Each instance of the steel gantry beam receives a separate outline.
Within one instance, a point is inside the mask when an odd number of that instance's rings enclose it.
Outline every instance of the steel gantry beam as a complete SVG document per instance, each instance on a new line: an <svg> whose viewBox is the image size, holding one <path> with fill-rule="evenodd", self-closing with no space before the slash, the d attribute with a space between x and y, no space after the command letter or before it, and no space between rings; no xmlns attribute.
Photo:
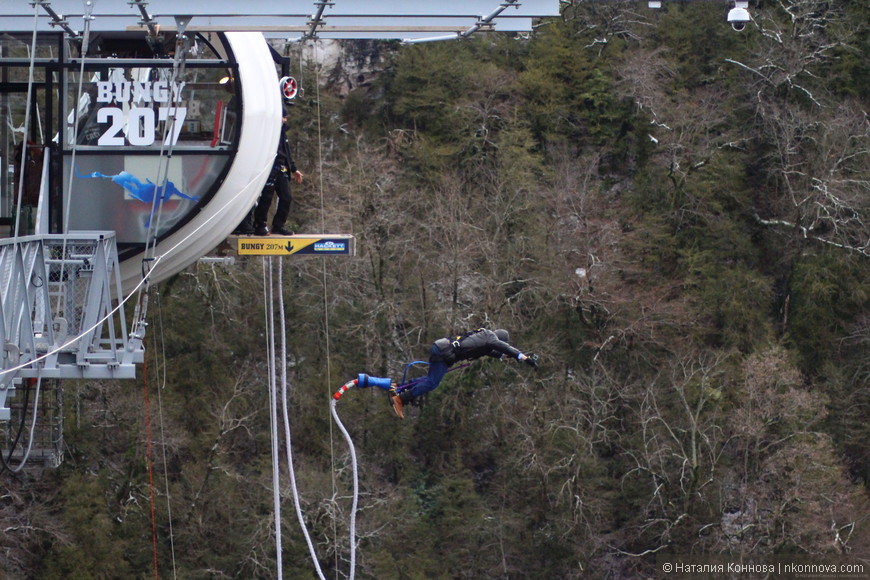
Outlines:
<svg viewBox="0 0 870 580"><path fill-rule="evenodd" d="M7 31L29 31L33 28L35 10L38 30L46 31L61 27L73 38L79 34L75 29L90 10L90 30L95 32L140 30L146 28L152 36L159 30L174 31L176 16L191 17L189 31L259 31L268 36L335 38L420 38L438 32L451 32L464 36L480 30L522 32L531 30L533 19L559 15L560 0L446 0L419 2L403 0L313 0L288 2L257 0L188 0L182 3L172 0L4 0L0 5L0 29Z"/></svg>

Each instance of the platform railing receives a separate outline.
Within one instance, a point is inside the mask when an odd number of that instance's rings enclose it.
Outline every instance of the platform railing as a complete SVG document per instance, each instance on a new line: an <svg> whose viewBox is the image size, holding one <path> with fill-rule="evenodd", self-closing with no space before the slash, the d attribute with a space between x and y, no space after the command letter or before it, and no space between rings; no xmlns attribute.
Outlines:
<svg viewBox="0 0 870 580"><path fill-rule="evenodd" d="M135 365L144 361L143 335L145 323L135 323L136 331L128 333L124 312L119 263L114 232L91 231L62 234L26 236L0 240L0 386L0 420L10 420L7 398L21 380L27 378L124 379L135 378Z"/></svg>

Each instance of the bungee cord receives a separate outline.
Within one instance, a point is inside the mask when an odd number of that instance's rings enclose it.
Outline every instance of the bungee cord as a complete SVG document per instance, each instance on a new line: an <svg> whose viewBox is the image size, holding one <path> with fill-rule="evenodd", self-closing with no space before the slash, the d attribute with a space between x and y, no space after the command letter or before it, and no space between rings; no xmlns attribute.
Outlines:
<svg viewBox="0 0 870 580"><path fill-rule="evenodd" d="M269 255L263 261L264 305L266 314L269 385L270 425L272 449L272 474L276 553L277 577L283 579L283 565L281 531L280 471L278 462L279 452L278 423L278 390L276 384L277 369L280 368L281 378L281 405L288 469L296 514L319 579L326 580L319 563L314 545L306 526L297 484L293 459L288 403L286 359L286 319L284 314L283 291L283 262L279 259L277 283L273 279L273 266L272 259ZM281 337L281 367L276 366L274 289L277 284L278 315Z"/></svg>
<svg viewBox="0 0 870 580"><path fill-rule="evenodd" d="M267 362L268 377L272 462L273 507L274 513L277 571L279 580L283 577L282 545L281 536L281 510L279 464L278 465L279 449L277 411L278 407L275 379L275 342L272 267L271 258L263 259L264 304L266 316L267 334Z"/></svg>
<svg viewBox="0 0 870 580"><path fill-rule="evenodd" d="M337 399L333 398L330 402L330 410L333 418L348 445L351 460L353 493L349 524L350 550L350 561L349 580L355 578L356 551L356 514L358 506L359 488L357 458L354 444L350 435L341 421L336 410Z"/></svg>
<svg viewBox="0 0 870 580"><path fill-rule="evenodd" d="M286 457L296 515L319 580L326 580L318 559L314 545L305 522L296 477L292 451L292 439L290 425L286 341L286 323L284 303L283 260L278 261L278 279L275 283L272 278L273 267L271 257L267 257L263 262L264 297L268 331L267 335L270 400L270 422L272 434L274 503L275 517L276 556L279 579L283 574L280 533L281 512L277 458L279 445L277 431L277 389L275 385L277 372L280 368L282 416L284 431ZM354 490L351 516L350 565L349 579L355 578L355 517L358 501L358 481L356 453L349 435L338 417L333 404L331 412L350 447ZM331 356L326 267L325 258L321 268L322 277L325 345L327 369L327 385L331 384ZM281 338L280 347L281 362L278 368L275 363L275 349L274 304L273 289L277 284L278 317ZM322 156L319 156L320 178L321 227L325 232L325 207L323 191ZM331 464L335 466L334 439L330 423L330 446ZM336 497L335 469L332 470L333 502ZM338 546L336 521L333 517L333 532ZM320 114L318 97L318 138L320 140ZM335 553L335 569L338 570L338 549Z"/></svg>
<svg viewBox="0 0 870 580"><path fill-rule="evenodd" d="M411 388L427 378L424 377L406 381L408 368L416 364L430 364L424 361L414 361L407 365L403 374L402 381L399 385L393 385L390 379L370 376L361 373L357 379L350 380L340 387L335 393L331 395L330 408L333 419L343 436L348 446L351 460L353 495L349 525L350 547L350 566L349 579L353 580L355 574L356 552L356 513L358 509L359 485L359 478L356 451L352 438L339 417L337 410L337 403L350 388L365 388L378 387L384 390L390 390L394 388L399 392ZM449 368L447 373L467 367L471 364L466 363Z"/></svg>
<svg viewBox="0 0 870 580"><path fill-rule="evenodd" d="M352 438L340 419L336 407L337 399L331 398L329 406L332 417L347 443L350 455L352 472L352 499L349 517L349 580L354 580L356 565L356 517L359 500L359 483L357 459L355 448ZM326 231L325 216L324 173L324 164L322 150L322 120L320 86L320 71L316 37L312 36L311 40L314 54L316 105L317 109L318 167L318 178L320 205L321 231ZM326 259L325 255L321 260L326 357L327 365L327 389L331 390L332 379L331 364L330 326ZM334 434L330 425L330 450L333 469L332 475L333 497L337 496L337 490L334 445ZM336 518L333 518L333 532L336 547L338 534ZM338 569L338 549L335 550L335 568Z"/></svg>
<svg viewBox="0 0 870 580"><path fill-rule="evenodd" d="M279 260L278 271L278 281L279 318L281 334L281 350L282 408L286 445L285 445L288 467L296 512L304 536L318 575L321 580L326 580L319 563L314 546L304 521L296 480L292 453L291 436L288 406L286 359L286 327L283 298L283 260Z"/></svg>

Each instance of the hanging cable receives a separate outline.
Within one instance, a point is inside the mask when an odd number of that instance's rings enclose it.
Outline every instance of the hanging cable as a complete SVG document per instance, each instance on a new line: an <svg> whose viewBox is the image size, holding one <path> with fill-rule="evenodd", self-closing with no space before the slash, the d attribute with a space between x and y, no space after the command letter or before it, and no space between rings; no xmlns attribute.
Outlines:
<svg viewBox="0 0 870 580"><path fill-rule="evenodd" d="M143 280L148 280L148 274L156 265L154 258L159 233L164 197L169 181L168 177L174 149L178 106L180 99L180 91L172 90L168 118L164 127L164 137L161 143L158 157L159 161L156 181L157 185L151 205L145 239L145 247L142 260ZM169 85L173 88L183 74L188 50L188 40L184 32L191 17L176 17L177 26L176 48ZM147 318L147 310L149 285L146 281L141 287L132 324L134 328ZM167 149L167 137L169 142Z"/></svg>
<svg viewBox="0 0 870 580"><path fill-rule="evenodd" d="M24 388L24 399L22 406L21 417L14 437L9 447L9 451L8 456L4 456L2 450L0 450L0 474L12 470L9 464L21 438L26 422L26 416L30 403L30 390L29 385Z"/></svg>
<svg viewBox="0 0 870 580"><path fill-rule="evenodd" d="M267 365L268 375L271 443L272 452L273 488L273 504L275 528L276 554L278 580L283 578L282 548L281 535L281 513L280 490L278 457L279 453L277 411L277 400L275 376L274 321L272 267L271 256L263 259L264 311L266 316L268 361Z"/></svg>
<svg viewBox="0 0 870 580"><path fill-rule="evenodd" d="M69 175L67 186L67 201L64 205L63 228L65 234L68 230L69 214L72 185L78 141L78 132L80 120L81 101L83 90L83 82L86 54L89 47L90 23L93 19L92 13L93 7L93 1L85 0L83 19L84 23L79 56L80 62L79 75L73 113L73 125L71 157Z"/></svg>
<svg viewBox="0 0 870 580"><path fill-rule="evenodd" d="M152 531L152 548L154 572L155 579L159 578L157 533L156 518L156 501L154 489L152 445L149 388L147 368L147 359L143 364L143 381L144 414L146 442L146 462L148 474L150 511Z"/></svg>
<svg viewBox="0 0 870 580"><path fill-rule="evenodd" d="M37 39L38 19L39 10L38 6L34 3L34 21L31 41L27 93L25 108L25 115L22 139L22 149L20 165L19 180L17 191L15 221L15 229L14 236L17 240L18 236L22 235L21 228L21 208L23 197L25 178L28 142L30 131L31 105L33 90Z"/></svg>
<svg viewBox="0 0 870 580"><path fill-rule="evenodd" d="M353 494L349 525L350 563L349 579L353 580L355 576L356 550L356 515L359 494L356 452L351 438L338 417L335 406L336 400L331 400L330 411L349 447L353 474ZM327 389L332 383L329 305L327 275L327 259L323 257L321 265L324 316L323 314L327 372ZM315 72L315 84L317 132L318 144L322 144L322 120L319 70L316 39L312 33L309 38L311 42ZM321 145L317 149L318 178L320 201L320 211L321 231L326 231L325 219L324 166ZM332 474L333 500L337 497L337 489L334 446L334 434L330 422L330 452L333 469ZM333 528L334 544L338 545L337 519L333 517ZM335 550L335 570L339 569L338 550ZM303 72L302 59L302 51L300 51L300 72ZM316 29L312 26L312 32Z"/></svg>
<svg viewBox="0 0 870 580"><path fill-rule="evenodd" d="M15 251L18 254L18 238L21 234L21 210L24 187L28 144L30 132L31 112L31 106L33 91L37 37L39 6L34 3L34 20L31 40L27 95L25 107L25 115L21 145L22 151L15 211L15 231L13 232ZM30 431L26 450L19 464L14 468L9 468L4 459L3 466L14 473L20 472L28 461L31 450L36 426L39 396L41 388L42 377L37 366L37 379ZM11 460L12 453L17 446L25 420L27 408L26 403L22 411L21 423L9 456Z"/></svg>
<svg viewBox="0 0 870 580"><path fill-rule="evenodd" d="M322 119L320 87L319 61L317 51L317 40L312 38L312 49L315 74L315 83L317 134L318 148L317 146L318 183L320 203L320 228L322 232L326 231L325 221L324 182L324 165L322 153ZM321 277L323 304L323 313L327 374L327 393L331 388L332 383L331 368L331 355L329 306L327 276L327 259L324 255L321 259ZM329 440L331 464L333 468L331 477L333 500L337 497L336 466L334 447L334 433L330 422ZM337 519L333 517L333 530L334 544L338 545ZM337 571L339 562L338 549L334 554L335 567ZM353 559L351 565L352 570L354 566Z"/></svg>
<svg viewBox="0 0 870 580"><path fill-rule="evenodd" d="M158 158L159 162L156 179L157 186L152 200L145 237L145 248L143 252L142 269L144 283L138 286L137 302L132 322L133 329L139 326L147 319L149 286L148 275L158 263L154 260L163 205L163 198L168 185L168 177L174 149L175 124L177 120L177 111L180 98L180 91L171 90L170 109L164 129L164 137L161 142ZM190 17L175 17L178 24L178 35L176 39L176 49L169 86L174 87L185 68L185 61L188 48L184 31ZM167 135L169 142L167 151Z"/></svg>
<svg viewBox="0 0 870 580"><path fill-rule="evenodd" d="M158 407L158 415L160 430L161 447L163 463L163 472L167 509L168 531L173 578L177 578L177 565L175 552L172 507L172 498L168 473L168 463L166 449L166 434L163 413L162 391L165 387L167 382L166 371L166 362L164 327L160 297L159 291L155 291L156 295L157 317L157 328L153 334L154 354L157 367L156 371L159 378L157 387ZM164 364L160 364L162 360Z"/></svg>
<svg viewBox="0 0 870 580"><path fill-rule="evenodd" d="M14 468L10 468L11 472L16 473L20 472L26 464L29 458L31 452L34 435L36 428L36 420L38 413L39 396L40 394L42 379L41 375L38 375L36 383L36 389L33 403L31 424L27 447L19 464Z"/></svg>
<svg viewBox="0 0 870 580"><path fill-rule="evenodd" d="M181 98L180 91L172 90L169 109L159 152L159 163L156 183L158 183L151 206L146 237L146 248L143 261L150 262L156 247L165 193L167 189L169 172L175 146L175 128L179 105ZM176 46L169 86L174 88L186 69L186 59L189 48L189 39L185 33L190 17L176 17L177 27Z"/></svg>
<svg viewBox="0 0 870 580"><path fill-rule="evenodd" d="M64 236L62 250L60 258L61 279L66 268L67 250L67 243L69 232L69 215L72 196L72 185L75 168L75 159L78 146L78 130L80 119L80 103L83 91L83 84L86 55L88 49L90 33L90 24L93 19L92 13L94 6L94 0L84 0L84 11L83 18L84 22L80 52L80 67L74 111L74 116L72 148L66 198L62 227ZM59 300L57 304L59 316L62 301Z"/></svg>
<svg viewBox="0 0 870 580"><path fill-rule="evenodd" d="M319 578L325 580L325 577L321 569L314 546L304 521L296 480L292 451L288 404L286 361L286 327L283 298L283 260L278 259L278 291L280 332L281 340L281 387L283 420L286 444L285 446L291 485L296 513Z"/></svg>

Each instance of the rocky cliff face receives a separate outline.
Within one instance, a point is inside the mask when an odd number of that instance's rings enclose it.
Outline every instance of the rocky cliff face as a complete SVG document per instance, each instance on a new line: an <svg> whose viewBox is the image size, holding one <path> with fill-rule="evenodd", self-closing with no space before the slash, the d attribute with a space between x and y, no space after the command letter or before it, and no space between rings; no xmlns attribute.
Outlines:
<svg viewBox="0 0 870 580"><path fill-rule="evenodd" d="M298 78L303 63L317 64L325 83L335 95L344 97L351 91L368 85L384 68L384 63L395 51L400 44L395 41L373 40L340 40L320 39L315 41L288 44L281 40L269 41L277 52L289 57L291 61L291 74Z"/></svg>

